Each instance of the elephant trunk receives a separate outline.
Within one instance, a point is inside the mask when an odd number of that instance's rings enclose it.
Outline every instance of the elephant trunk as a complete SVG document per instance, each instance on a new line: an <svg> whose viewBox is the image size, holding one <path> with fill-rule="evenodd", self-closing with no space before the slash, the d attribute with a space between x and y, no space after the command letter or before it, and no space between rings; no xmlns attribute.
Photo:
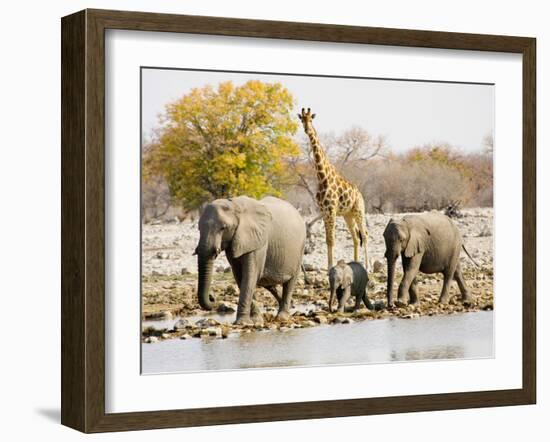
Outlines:
<svg viewBox="0 0 550 442"><path fill-rule="evenodd" d="M387 259L387 303L388 307L393 306L393 291L395 272L395 268L397 259L392 257Z"/></svg>
<svg viewBox="0 0 550 442"><path fill-rule="evenodd" d="M332 313L333 311L332 307L336 292L336 287L333 285L332 284L330 289L329 306L329 312Z"/></svg>
<svg viewBox="0 0 550 442"><path fill-rule="evenodd" d="M212 278L214 259L213 257L209 258L204 258L199 255L198 262L198 269L199 273L198 282L198 300L200 305L202 309L207 310L212 310L215 299L214 297L210 295L210 289Z"/></svg>

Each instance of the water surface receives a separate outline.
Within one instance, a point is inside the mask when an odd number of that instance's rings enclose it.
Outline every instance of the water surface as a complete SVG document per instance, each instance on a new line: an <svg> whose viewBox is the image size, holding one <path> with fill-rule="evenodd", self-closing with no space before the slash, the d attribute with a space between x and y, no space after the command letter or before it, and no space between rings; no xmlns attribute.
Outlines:
<svg viewBox="0 0 550 442"><path fill-rule="evenodd" d="M204 339L196 338L185 340L173 339L150 344L142 343L142 374L174 372L252 368L325 365L335 364L378 363L419 360L493 357L493 311L480 312L406 319L396 318L380 320L370 320L349 324L320 326L303 329L293 329L286 331L266 331L230 336L226 339ZM160 325L160 321L147 321L147 325ZM176 321L163 322L164 327Z"/></svg>

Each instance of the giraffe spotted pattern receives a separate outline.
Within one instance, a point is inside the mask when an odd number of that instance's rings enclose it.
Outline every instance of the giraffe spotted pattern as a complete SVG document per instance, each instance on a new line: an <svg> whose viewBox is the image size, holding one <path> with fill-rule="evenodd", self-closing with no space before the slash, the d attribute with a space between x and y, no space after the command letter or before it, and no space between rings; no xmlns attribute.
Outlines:
<svg viewBox="0 0 550 442"><path fill-rule="evenodd" d="M333 251L335 232L335 223L337 215L343 217L352 237L354 246L354 260L359 262L359 244L363 245L365 258L365 267L368 268L367 246L368 236L365 225L365 216L364 199L358 188L347 180L338 174L335 168L330 162L320 143L317 133L312 123L315 116L308 107L306 112L304 108L298 116L310 141L315 165L318 184L318 191L316 195L316 200L324 221L328 254L328 268L333 267Z"/></svg>

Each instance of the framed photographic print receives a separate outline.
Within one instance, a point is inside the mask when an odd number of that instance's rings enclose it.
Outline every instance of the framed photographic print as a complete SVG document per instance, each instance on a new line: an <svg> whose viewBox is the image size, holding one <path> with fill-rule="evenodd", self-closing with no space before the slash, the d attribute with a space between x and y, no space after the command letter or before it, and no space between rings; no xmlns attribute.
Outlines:
<svg viewBox="0 0 550 442"><path fill-rule="evenodd" d="M87 10L62 18L62 423L85 433L528 404L536 401L536 267L535 38L95 10Z"/></svg>

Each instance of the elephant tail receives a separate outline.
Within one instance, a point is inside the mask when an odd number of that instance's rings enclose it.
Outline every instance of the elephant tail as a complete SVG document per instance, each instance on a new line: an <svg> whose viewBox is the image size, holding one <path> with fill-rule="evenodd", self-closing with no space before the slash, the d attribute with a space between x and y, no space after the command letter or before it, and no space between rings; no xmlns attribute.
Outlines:
<svg viewBox="0 0 550 442"><path fill-rule="evenodd" d="M470 259L475 265L476 267L480 268L480 266L472 257L466 248L464 244L462 244L462 247L465 252Z"/></svg>

